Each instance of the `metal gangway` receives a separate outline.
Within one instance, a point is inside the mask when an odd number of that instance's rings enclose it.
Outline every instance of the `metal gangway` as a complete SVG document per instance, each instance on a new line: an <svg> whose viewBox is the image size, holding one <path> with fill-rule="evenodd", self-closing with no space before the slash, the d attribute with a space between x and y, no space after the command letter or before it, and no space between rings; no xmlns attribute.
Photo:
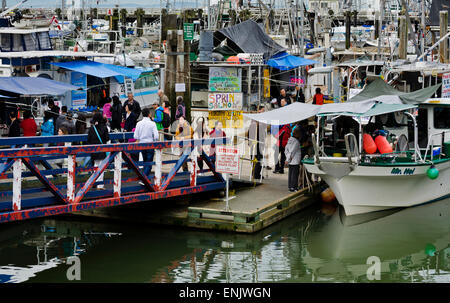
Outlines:
<svg viewBox="0 0 450 303"><path fill-rule="evenodd" d="M50 216L94 209L155 200L209 191L224 189L226 184L221 174L215 171L214 158L207 155L202 151L201 146L226 144L230 141L226 137L191 140L169 141L161 141L149 143L132 143L126 142L133 137L133 133L110 133L111 144L86 145L87 135L74 135L43 137L0 138L0 172L0 223ZM132 155L145 150L154 150L154 162L139 161ZM163 160L163 151L178 147L184 152L175 159ZM106 153L106 157L96 167L88 160L94 153ZM146 176L143 171L146 166L153 166L154 172ZM201 159L206 165L199 171L197 163ZM179 170L188 163L188 172ZM95 188L98 184L104 186Z"/></svg>

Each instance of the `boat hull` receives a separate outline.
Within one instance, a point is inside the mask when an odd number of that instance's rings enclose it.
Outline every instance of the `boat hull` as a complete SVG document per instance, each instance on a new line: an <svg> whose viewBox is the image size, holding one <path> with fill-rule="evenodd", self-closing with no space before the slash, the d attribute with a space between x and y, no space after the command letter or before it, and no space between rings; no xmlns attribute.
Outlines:
<svg viewBox="0 0 450 303"><path fill-rule="evenodd" d="M339 178L331 175L320 169L317 165L304 163L308 172L315 174L328 184L335 194L338 201L343 207L347 216L400 207L409 207L425 203L444 198L450 195L450 160L445 161L434 165L439 171L438 179L432 180L427 176L427 170L431 165L387 166L370 166L360 165L347 175Z"/></svg>

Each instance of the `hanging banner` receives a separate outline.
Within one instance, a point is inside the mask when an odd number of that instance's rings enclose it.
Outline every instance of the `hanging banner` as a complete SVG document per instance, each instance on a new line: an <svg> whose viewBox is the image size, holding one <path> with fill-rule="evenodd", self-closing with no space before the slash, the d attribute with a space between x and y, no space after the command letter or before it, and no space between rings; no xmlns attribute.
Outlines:
<svg viewBox="0 0 450 303"><path fill-rule="evenodd" d="M242 110L243 104L243 93L208 93L208 110Z"/></svg>
<svg viewBox="0 0 450 303"><path fill-rule="evenodd" d="M209 92L227 92L232 93L241 92L241 83L242 77L241 72L241 68L231 67L210 67L209 72Z"/></svg>
<svg viewBox="0 0 450 303"><path fill-rule="evenodd" d="M450 73L446 73L442 75L442 98L449 98L450 96Z"/></svg>
<svg viewBox="0 0 450 303"><path fill-rule="evenodd" d="M71 72L71 84L77 86L81 87L84 89L82 90L76 90L71 92L72 102L72 108L74 109L83 107L87 106L87 75L83 73L77 72Z"/></svg>
<svg viewBox="0 0 450 303"><path fill-rule="evenodd" d="M271 97L270 92L270 78L269 69L264 69L263 76L264 74L264 96L265 98L269 98Z"/></svg>
<svg viewBox="0 0 450 303"><path fill-rule="evenodd" d="M241 111L210 111L208 117L209 124L209 128L214 128L215 126L216 121L217 121L221 122L224 128L243 128L243 112Z"/></svg>

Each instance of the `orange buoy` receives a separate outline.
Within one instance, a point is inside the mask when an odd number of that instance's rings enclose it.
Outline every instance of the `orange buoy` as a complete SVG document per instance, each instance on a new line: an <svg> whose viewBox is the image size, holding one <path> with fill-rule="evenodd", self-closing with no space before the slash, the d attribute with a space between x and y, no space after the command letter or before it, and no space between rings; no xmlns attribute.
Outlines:
<svg viewBox="0 0 450 303"><path fill-rule="evenodd" d="M363 136L363 145L364 149L367 154L374 154L377 150L377 146L371 135L370 135L366 133Z"/></svg>
<svg viewBox="0 0 450 303"><path fill-rule="evenodd" d="M320 194L322 201L326 203L330 203L334 201L336 198L334 192L329 188L327 188Z"/></svg>
<svg viewBox="0 0 450 303"><path fill-rule="evenodd" d="M380 135L375 138L375 143L377 147L381 154L390 153L394 152L391 146L385 137L381 135Z"/></svg>

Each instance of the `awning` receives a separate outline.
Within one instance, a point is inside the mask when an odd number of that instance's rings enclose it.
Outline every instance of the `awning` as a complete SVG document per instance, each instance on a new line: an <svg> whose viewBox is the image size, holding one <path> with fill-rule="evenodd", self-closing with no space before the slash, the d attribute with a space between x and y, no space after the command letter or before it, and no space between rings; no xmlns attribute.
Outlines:
<svg viewBox="0 0 450 303"><path fill-rule="evenodd" d="M413 104L419 104L423 102L432 96L437 90L441 84L436 85L432 86L412 92L408 93L402 92L397 90L388 84L380 78L376 78L374 81L369 84L358 94L352 98L348 100L348 102L375 101L391 104L402 104L406 103Z"/></svg>
<svg viewBox="0 0 450 303"><path fill-rule="evenodd" d="M92 61L73 61L69 62L53 62L49 64L70 70L79 72L90 75L96 77L103 78L123 76L125 77L132 78L134 82L137 80L141 73L139 70L116 65L103 63Z"/></svg>
<svg viewBox="0 0 450 303"><path fill-rule="evenodd" d="M76 90L80 89L80 87L65 83L49 79L38 77L0 77L0 91L4 91L22 95L62 95L69 91Z"/></svg>
<svg viewBox="0 0 450 303"><path fill-rule="evenodd" d="M378 115L393 112L410 109L417 106L410 104L384 104L373 101L363 101L365 102L349 103L332 103L321 105L308 104L297 102L271 111L254 114L244 114L244 116L253 120L270 125L282 125L294 123L316 116L324 116L339 115L361 117Z"/></svg>
<svg viewBox="0 0 450 303"><path fill-rule="evenodd" d="M320 62L308 59L291 55L285 52L283 52L273 56L272 58L268 60L267 65L280 70L289 70L302 66L314 65Z"/></svg>

